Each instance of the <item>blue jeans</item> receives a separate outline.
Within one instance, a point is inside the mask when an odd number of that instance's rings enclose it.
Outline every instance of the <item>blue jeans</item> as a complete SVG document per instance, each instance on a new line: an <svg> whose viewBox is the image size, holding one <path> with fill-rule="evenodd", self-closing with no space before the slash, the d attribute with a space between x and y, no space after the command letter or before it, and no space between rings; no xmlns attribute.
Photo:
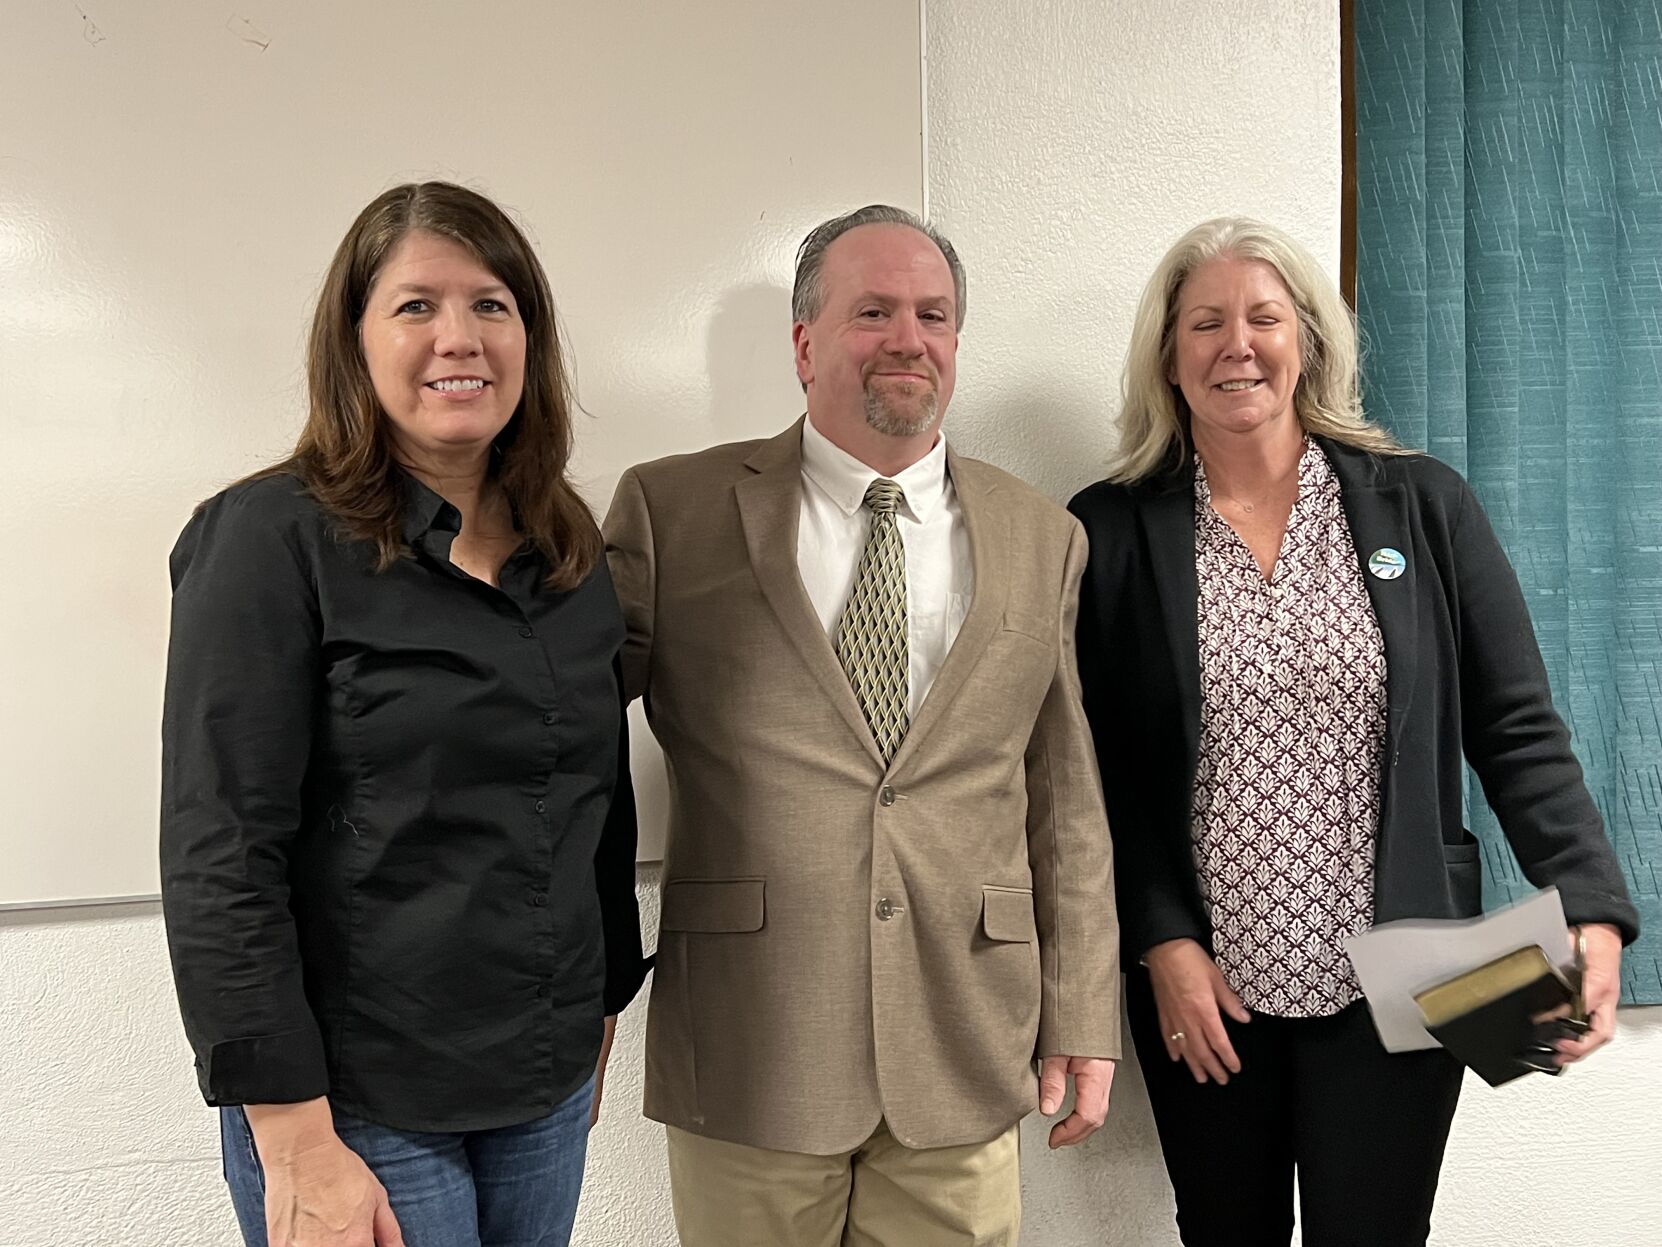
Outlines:
<svg viewBox="0 0 1662 1247"><path fill-rule="evenodd" d="M407 1247L567 1247L576 1215L584 1166L593 1083L591 1079L547 1117L518 1126L462 1133L404 1132L335 1113L335 1128L344 1143L359 1155L386 1189ZM267 1247L264 1177L244 1111L236 1107L220 1109L224 1173L246 1247Z"/></svg>

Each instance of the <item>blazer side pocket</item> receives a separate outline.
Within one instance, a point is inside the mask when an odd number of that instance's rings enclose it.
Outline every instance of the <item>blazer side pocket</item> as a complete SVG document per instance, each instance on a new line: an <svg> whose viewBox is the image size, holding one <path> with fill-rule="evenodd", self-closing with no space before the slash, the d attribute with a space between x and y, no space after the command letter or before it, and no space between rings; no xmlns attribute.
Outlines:
<svg viewBox="0 0 1662 1247"><path fill-rule="evenodd" d="M1006 609L1001 624L1002 632L1018 634L1048 647L1054 643L1056 635L1055 621L1039 614L1016 609Z"/></svg>
<svg viewBox="0 0 1662 1247"><path fill-rule="evenodd" d="M699 880L674 880L663 885L661 930L693 933L734 933L759 931L765 922L765 880L754 879Z"/></svg>
<svg viewBox="0 0 1662 1247"><path fill-rule="evenodd" d="M1444 861L1456 917L1471 917L1482 913L1481 845L1469 830L1462 828L1462 838L1458 843L1443 843Z"/></svg>
<svg viewBox="0 0 1662 1247"><path fill-rule="evenodd" d="M1037 937L1032 890L1001 887L989 885L983 887L983 903L982 924L984 933L988 939L1000 942L1036 942Z"/></svg>

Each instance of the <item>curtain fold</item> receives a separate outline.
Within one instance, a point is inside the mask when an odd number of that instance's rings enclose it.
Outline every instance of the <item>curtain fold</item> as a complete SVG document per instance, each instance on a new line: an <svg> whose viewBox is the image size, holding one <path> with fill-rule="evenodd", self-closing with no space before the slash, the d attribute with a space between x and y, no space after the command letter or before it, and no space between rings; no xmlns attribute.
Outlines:
<svg viewBox="0 0 1662 1247"><path fill-rule="evenodd" d="M1554 690L1641 912L1646 931L1624 961L1625 1000L1662 1003L1662 14L1651 0L1356 0L1357 309L1364 340L1364 397L1371 417L1464 472L1488 511L1522 581ZM1486 904L1497 904L1529 889L1474 782L1468 784L1469 824L1485 844Z"/></svg>

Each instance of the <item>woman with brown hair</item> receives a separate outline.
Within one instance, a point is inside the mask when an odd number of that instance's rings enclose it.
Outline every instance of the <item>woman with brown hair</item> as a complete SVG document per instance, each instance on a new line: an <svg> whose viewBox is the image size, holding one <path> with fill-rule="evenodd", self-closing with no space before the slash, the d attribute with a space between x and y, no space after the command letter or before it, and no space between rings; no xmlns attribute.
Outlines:
<svg viewBox="0 0 1662 1247"><path fill-rule="evenodd" d="M633 884L635 825L616 660L624 632L593 519L568 478L572 404L547 279L523 235L496 204L462 187L436 182L395 187L364 208L338 248L320 295L309 346L310 413L293 455L202 504L172 552L173 616L166 691L161 852L165 915L179 998L205 1099L220 1108L225 1170L245 1242L276 1247L557 1245L568 1242L612 1024L645 977Z"/></svg>

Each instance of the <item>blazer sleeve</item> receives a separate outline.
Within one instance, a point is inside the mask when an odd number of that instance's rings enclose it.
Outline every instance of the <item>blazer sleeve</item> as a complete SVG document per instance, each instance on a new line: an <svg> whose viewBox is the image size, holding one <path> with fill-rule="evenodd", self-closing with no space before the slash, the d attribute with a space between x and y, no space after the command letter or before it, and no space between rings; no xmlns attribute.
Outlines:
<svg viewBox="0 0 1662 1247"><path fill-rule="evenodd" d="M603 527L609 567L627 629L622 654L623 685L625 705L646 693L649 681L655 614L655 551L652 522L645 491L636 468L631 468L621 477Z"/></svg>
<svg viewBox="0 0 1662 1247"><path fill-rule="evenodd" d="M1082 583L1078 616L1077 645L1083 704L1090 726L1113 839L1122 950L1126 960L1140 959L1154 944L1189 937L1209 949L1211 935L1200 908L1186 825L1174 811L1186 812L1188 794L1182 790L1182 724L1165 720L1153 707L1176 704L1175 694L1167 688L1162 699L1146 695L1146 680L1176 680L1164 655L1147 652L1148 629L1138 629L1139 612L1159 610L1156 589L1134 556L1138 536L1129 507L1109 506L1089 489L1074 498L1068 508L1085 524L1093 552Z"/></svg>
<svg viewBox="0 0 1662 1247"><path fill-rule="evenodd" d="M1078 523L1070 523L1056 650L1059 659L1024 757L1028 803L1027 830L1041 965L1042 992L1037 1052L1038 1056L1120 1057L1119 987L1119 934L1114 901L1113 853L1080 692L1074 651L1079 584L1086 557L1086 539Z"/></svg>
<svg viewBox="0 0 1662 1247"><path fill-rule="evenodd" d="M1451 541L1458 610L1459 675L1464 750L1527 878L1538 886L1557 886L1569 922L1607 922L1618 927L1626 944L1637 938L1638 918L1599 813L1584 784L1582 769L1572 753L1569 732L1553 706L1548 678L1517 577L1477 499L1463 480Z"/></svg>
<svg viewBox="0 0 1662 1247"><path fill-rule="evenodd" d="M271 497L270 488L245 490L213 501L191 520L171 555L173 602L164 702L160 861L164 917L178 998L204 1096L210 1104L298 1102L327 1094L328 1079L321 1034L304 992L296 930L289 910L288 857L302 818L302 788L310 751L320 669L320 621L308 559L291 516L274 515L256 500Z"/></svg>

